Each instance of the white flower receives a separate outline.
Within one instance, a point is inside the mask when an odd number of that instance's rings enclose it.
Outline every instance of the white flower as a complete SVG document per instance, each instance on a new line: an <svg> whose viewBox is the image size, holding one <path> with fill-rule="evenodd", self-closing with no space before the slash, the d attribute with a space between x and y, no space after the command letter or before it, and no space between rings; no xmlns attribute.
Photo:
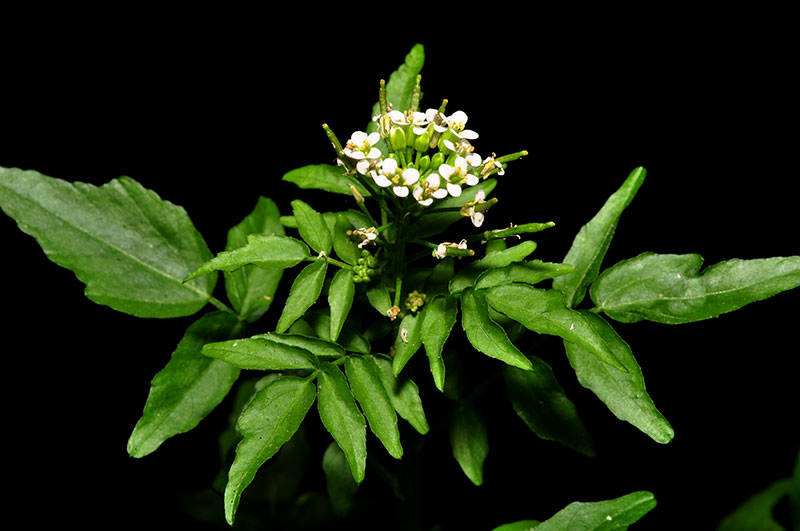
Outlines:
<svg viewBox="0 0 800 531"><path fill-rule="evenodd" d="M396 160L392 159L386 159L381 162L378 170L371 173L371 175L376 184L381 187L387 187L392 186L398 170L398 165Z"/></svg>
<svg viewBox="0 0 800 531"><path fill-rule="evenodd" d="M367 227L363 227L352 231L352 235L357 237L362 240L358 244L358 248L362 248L367 245L373 242L377 237L377 229L374 227L365 228Z"/></svg>
<svg viewBox="0 0 800 531"><path fill-rule="evenodd" d="M440 112L436 109L431 108L426 111L425 115L428 122L433 124L434 131L442 133L448 130L446 121L446 117ZM438 116L438 122L436 121Z"/></svg>
<svg viewBox="0 0 800 531"><path fill-rule="evenodd" d="M465 129L465 125L468 119L467 115L462 111L457 111L447 118L447 124L454 134L460 138L471 140L477 139L480 136L474 131Z"/></svg>
<svg viewBox="0 0 800 531"><path fill-rule="evenodd" d="M426 179L421 186L416 186L412 192L413 197L423 206L429 206L433 201L433 199L443 199L449 194L445 188L441 188L441 177L436 173L431 173Z"/></svg>
<svg viewBox="0 0 800 531"><path fill-rule="evenodd" d="M401 176L402 183L396 183L397 185L393 187L393 192L399 197L407 197L409 193L409 187L417 182L420 177L418 170L413 168L409 168L404 170Z"/></svg>
<svg viewBox="0 0 800 531"><path fill-rule="evenodd" d="M485 192L482 190L478 190L475 197L475 201L465 203L462 208L461 214L465 216L469 216L474 226L479 227L483 224L485 216L484 212L475 212L475 205L485 202Z"/></svg>
<svg viewBox="0 0 800 531"><path fill-rule="evenodd" d="M444 242L438 245L434 251L432 255L439 259L442 259L446 257L448 248L467 249L467 244L466 240L462 240L458 244L450 242Z"/></svg>
<svg viewBox="0 0 800 531"><path fill-rule="evenodd" d="M461 184L464 183L472 187L480 181L477 177L468 173L467 160L461 156L455 158L454 167L443 163L438 170L440 175L447 180L447 189L451 196L457 197L461 195Z"/></svg>
<svg viewBox="0 0 800 531"><path fill-rule="evenodd" d="M500 176L504 175L505 172L501 163L495 160L495 156L493 153L492 156L485 159L481 163L484 167L482 171L481 170L481 174L488 178L488 174L494 169L497 168L497 174Z"/></svg>
<svg viewBox="0 0 800 531"><path fill-rule="evenodd" d="M376 159L381 157L381 151L373 146L380 141L381 137L378 132L368 134L362 131L358 131L353 133L343 150L344 154L351 158L356 160L371 159Z"/></svg>

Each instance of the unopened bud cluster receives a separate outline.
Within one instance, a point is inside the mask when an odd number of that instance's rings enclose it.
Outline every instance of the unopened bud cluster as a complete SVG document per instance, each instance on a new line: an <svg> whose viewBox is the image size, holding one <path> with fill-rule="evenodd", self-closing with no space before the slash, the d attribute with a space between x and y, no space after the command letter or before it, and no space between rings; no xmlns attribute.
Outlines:
<svg viewBox="0 0 800 531"><path fill-rule="evenodd" d="M355 283L368 282L374 277L379 268L378 259L367 250L363 249L360 257L357 261L357 263L353 268L354 277L353 280Z"/></svg>

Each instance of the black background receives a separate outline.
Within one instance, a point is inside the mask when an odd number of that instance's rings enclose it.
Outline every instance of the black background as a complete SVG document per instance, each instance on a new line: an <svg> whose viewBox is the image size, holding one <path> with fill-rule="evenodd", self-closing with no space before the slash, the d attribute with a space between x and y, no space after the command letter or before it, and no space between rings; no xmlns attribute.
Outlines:
<svg viewBox="0 0 800 531"><path fill-rule="evenodd" d="M104 24L55 28L28 22L5 41L1 109L0 165L98 185L125 174L186 209L213 252L223 250L226 232L252 209L259 194L273 198L284 212L299 194L321 210L347 209L349 200L299 192L280 177L301 165L335 161L320 124L327 123L343 138L367 125L380 78L390 75L416 41L426 45L423 109L449 98L448 111L464 110L481 137L475 143L480 154L530 150L530 156L511 165L495 192L501 203L489 212L487 226L499 228L511 222L556 221L557 227L538 236L537 258L559 262L579 230L636 165L648 168L648 179L623 217L605 265L646 251L702 254L708 265L725 259L800 255L795 194L798 116L789 40L779 17L683 18L663 26L660 16L613 24L541 16L512 27L513 16L471 15L469 23L357 22L344 17L319 28L242 18L220 19L208 11L200 22L193 17L128 24L127 16L105 18ZM797 294L795 290L710 321L676 327L644 323L616 326L636 354L654 401L676 430L674 442L662 446L613 416L590 392L580 387L559 351L544 355L595 437L600 455L589 459L537 438L515 417L500 391L483 403L490 415L490 450L482 488L471 487L448 454L446 438L431 443L424 494L429 521L450 528L482 529L523 518L545 519L570 502L608 499L638 490L653 491L659 504L636 529L676 529L691 516L694 529L708 529L749 495L790 472L797 454ZM73 274L50 263L35 243L4 216L0 218L2 238L4 400L6 480L15 493L5 501L30 524L79 521L84 529L106 529L125 522L147 523L151 529L177 522L200 530L178 510L178 494L209 487L219 467L215 437L226 422L226 411L216 411L193 432L171 439L152 455L135 461L124 446L145 402L151 377L163 367L193 317L166 321L136 319L90 302ZM433 409L441 400L424 371L416 378Z"/></svg>

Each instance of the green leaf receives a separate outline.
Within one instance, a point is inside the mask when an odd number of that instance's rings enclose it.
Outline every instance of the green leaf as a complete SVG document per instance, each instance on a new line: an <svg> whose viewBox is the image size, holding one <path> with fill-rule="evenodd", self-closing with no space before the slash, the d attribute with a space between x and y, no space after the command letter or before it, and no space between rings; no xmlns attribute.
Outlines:
<svg viewBox="0 0 800 531"><path fill-rule="evenodd" d="M543 290L522 284L507 284L494 287L486 291L486 299L492 307L534 332L558 336L580 346L618 370L625 372L625 367L615 357L600 335L590 325L582 313L567 308L564 303L562 293L555 290Z"/></svg>
<svg viewBox="0 0 800 531"><path fill-rule="evenodd" d="M511 342L503 328L489 317L487 302L483 291L476 291L470 288L464 291L461 296L462 326L471 345L484 354L518 368L526 370L532 370L532 362L520 352Z"/></svg>
<svg viewBox="0 0 800 531"><path fill-rule="evenodd" d="M476 409L470 403L461 403L455 411L450 429L450 441L453 454L465 474L476 486L481 486L483 479L483 463L488 454L489 449L486 425Z"/></svg>
<svg viewBox="0 0 800 531"><path fill-rule="evenodd" d="M449 295L449 283L455 275L454 269L456 259L452 257L447 257L438 261L431 271L430 275L426 281L424 291L429 299L433 299L436 295Z"/></svg>
<svg viewBox="0 0 800 531"><path fill-rule="evenodd" d="M371 353L371 345L357 330L347 323L345 323L336 342L350 352L365 354ZM304 315L302 320L318 337L329 340L331 327L329 314L327 310L310 312Z"/></svg>
<svg viewBox="0 0 800 531"><path fill-rule="evenodd" d="M315 369L316 359L312 353L302 348L281 343L260 337L245 339L240 339L209 343L202 348L202 355L221 360L241 369L258 370L268 371L272 370Z"/></svg>
<svg viewBox="0 0 800 531"><path fill-rule="evenodd" d="M347 458L353 478L359 485L363 480L365 475L366 455L366 422L357 406L345 377L337 367L325 362L322 366L318 381L319 393L318 407L321 420L324 426L331 434Z"/></svg>
<svg viewBox="0 0 800 531"><path fill-rule="evenodd" d="M409 229L409 234L413 234L415 238L419 238L423 239L440 234L448 227L454 223L462 219L468 219L463 216L457 211L453 212L441 212L424 215L411 225ZM483 190L487 197L495 187L497 183L496 179L489 178L472 187L465 189L459 197L455 197L449 196L435 203L435 208L447 208L462 207L464 203L474 201L476 193L480 190Z"/></svg>
<svg viewBox="0 0 800 531"><path fill-rule="evenodd" d="M315 251L319 253L329 254L332 246L332 235L322 215L307 204L298 199L291 202L294 216L298 226L299 233L303 240Z"/></svg>
<svg viewBox="0 0 800 531"><path fill-rule="evenodd" d="M292 323L305 314L308 309L315 303L321 293L327 269L327 263L323 258L313 262L300 271L293 283L286 301L281 315L276 326L276 331L281 333L287 330Z"/></svg>
<svg viewBox="0 0 800 531"><path fill-rule="evenodd" d="M337 340L346 319L351 309L355 293L355 287L352 270L346 269L340 269L334 276L330 283L329 289L328 300L330 308L330 337L333 341Z"/></svg>
<svg viewBox="0 0 800 531"><path fill-rule="evenodd" d="M351 176L346 175L345 169L341 167L332 165L321 164L319 165L310 165L295 169L287 173L283 177L284 181L292 182L302 189L313 189L324 190L333 193L352 196L351 185L355 187L360 194L365 197L370 197L369 193L356 179Z"/></svg>
<svg viewBox="0 0 800 531"><path fill-rule="evenodd" d="M406 56L403 64L398 67L398 69L391 74L386 85L386 102L391 104L393 109L401 111L409 109L411 105L412 93L416 82L416 78L420 73L424 64L425 57L423 44L415 44ZM377 116L381 112L379 102L373 106L372 112L372 116ZM378 130L375 122L370 122L367 128L368 133Z"/></svg>
<svg viewBox="0 0 800 531"><path fill-rule="evenodd" d="M430 364L430 369L436 386L441 392L444 388L445 374L445 367L442 357L443 348L457 319L457 299L448 295L441 295L435 297L423 307L422 325L420 333L420 337Z"/></svg>
<svg viewBox="0 0 800 531"><path fill-rule="evenodd" d="M616 417L635 426L654 440L662 444L670 442L674 436L674 432L669 423L657 409L646 391L642 372L628 344L600 317L589 312L581 312L588 323L604 341L615 357L628 371L622 372L614 369L575 343L564 342L566 353L581 385L593 391Z"/></svg>
<svg viewBox="0 0 800 531"><path fill-rule="evenodd" d="M393 371L395 375L398 375L414 354L418 351L422 344L420 335L422 318L419 314L409 313L402 318L395 340L394 345Z"/></svg>
<svg viewBox="0 0 800 531"><path fill-rule="evenodd" d="M576 408L557 381L550 366L539 358L531 357L533 371L525 371L509 366L505 367L503 372L507 393L515 411L531 430L543 439L556 441L576 451L589 456L595 455L592 440L579 416Z"/></svg>
<svg viewBox="0 0 800 531"><path fill-rule="evenodd" d="M282 268L263 268L255 266L245 266L235 271L225 272L224 277L227 296L236 312L250 322L258 320L269 308L283 273ZM284 235L284 229L280 222L280 214L276 204L270 199L260 196L254 210L239 223L228 231L227 242L225 250L229 252L247 245L247 236L251 234L267 234Z"/></svg>
<svg viewBox="0 0 800 531"><path fill-rule="evenodd" d="M366 357L358 356L348 356L345 363L346 375L353 393L358 401L372 431L381 441L391 456L397 459L402 458L403 452L397 422L397 416L384 386L376 364Z"/></svg>
<svg viewBox="0 0 800 531"><path fill-rule="evenodd" d="M576 502L572 503L536 527L536 531L562 531L566 529L573 531L608 531L618 529L626 529L655 507L656 501L650 492L640 491L608 501L592 502Z"/></svg>
<svg viewBox="0 0 800 531"><path fill-rule="evenodd" d="M421 434L427 433L429 428L420 397L417 385L405 374L395 376L392 369L392 362L387 359L372 356L370 357L378 368L378 372L391 403L398 415L407 421Z"/></svg>
<svg viewBox="0 0 800 531"><path fill-rule="evenodd" d="M278 451L292 436L300 426L316 397L315 388L312 381L292 376L281 376L257 393L243 411L238 420L238 426L243 438L236 448L236 456L229 472L229 477L224 496L225 500L225 514L227 522L232 526L242 492L252 481L258 469Z"/></svg>
<svg viewBox="0 0 800 531"><path fill-rule="evenodd" d="M85 294L91 300L119 311L141 317L169 318L195 314L210 300L216 281L214 277L183 284L184 277L211 257L210 251L183 208L164 200L132 179L125 177L113 180L100 187L78 182L71 183L35 172L0 167L0 206L5 213L16 221L21 230L35 238L49 259L72 272L86 285Z"/></svg>
<svg viewBox="0 0 800 531"><path fill-rule="evenodd" d="M333 247L336 254L343 261L351 265L356 265L358 260L361 256L361 249L359 249L357 243L347 236L347 230L352 230L353 225L344 214L340 213L336 217L336 221L333 234ZM362 225L359 227L364 227L367 225Z"/></svg>
<svg viewBox="0 0 800 531"><path fill-rule="evenodd" d="M514 263L504 267L490 269L482 273L475 282L475 289L487 289L498 285L518 282L533 285L539 282L574 272L573 266L567 264L543 262L539 260L532 260L526 262Z"/></svg>
<svg viewBox="0 0 800 531"><path fill-rule="evenodd" d="M537 244L532 241L526 241L514 246L498 251L487 254L484 258L471 263L452 279L449 285L449 290L451 294L457 294L468 288L473 286L477 278L483 273L493 268L502 268L507 266L512 263L521 261L536 249Z"/></svg>
<svg viewBox="0 0 800 531"><path fill-rule="evenodd" d="M358 485L354 480L349 468L347 460L344 454L335 442L331 442L324 453L323 457L322 466L326 479L326 487L334 513L341 518L349 513L355 495L358 489Z"/></svg>
<svg viewBox="0 0 800 531"><path fill-rule="evenodd" d="M536 520L526 520L510 523L505 524L495 528L491 531L533 531L540 522Z"/></svg>
<svg viewBox="0 0 800 531"><path fill-rule="evenodd" d="M716 531L784 531L785 527L775 521L772 513L774 507L789 493L790 479L784 479L775 482L765 489L752 496L723 519Z"/></svg>
<svg viewBox="0 0 800 531"><path fill-rule="evenodd" d="M226 312L211 312L190 325L167 365L153 377L142 417L137 423L127 443L128 453L134 457L142 457L155 451L166 439L192 429L225 398L239 374L240 370L224 362L207 358L200 353L204 343L230 337L234 332L238 323L237 318Z"/></svg>
<svg viewBox="0 0 800 531"><path fill-rule="evenodd" d="M271 332L254 336L254 339L261 338L286 345L300 348L305 350L320 358L332 358L337 359L345 355L345 351L343 347L333 342L323 339L300 334L290 333L278 333Z"/></svg>
<svg viewBox="0 0 800 531"><path fill-rule="evenodd" d="M636 322L644 319L667 324L679 324L708 319L740 308L748 304L800 286L800 256L745 260L735 259L713 265L700 272L704 258L697 254L671 255L646 253L618 263L605 271L591 287L591 297L599 309L615 320L623 322Z"/></svg>
<svg viewBox="0 0 800 531"><path fill-rule="evenodd" d="M618 191L611 195L599 212L585 225L580 230L576 236L571 247L563 261L575 266L576 272L555 279L553 287L563 292L566 306L572 308L578 305L585 297L586 289L597 277L604 257L608 249L622 213L630 203L645 179L646 170L640 167L633 170Z"/></svg>
<svg viewBox="0 0 800 531"><path fill-rule="evenodd" d="M292 267L309 258L310 254L307 246L302 242L294 238L277 235L252 234L247 236L247 245L230 251L224 251L202 265L185 278L188 281L217 270L233 271L250 264L269 269L284 269Z"/></svg>
<svg viewBox="0 0 800 531"><path fill-rule="evenodd" d="M369 283L366 290L366 295L368 300L372 307L376 309L382 316L386 316L393 305L388 289L381 279L378 279Z"/></svg>

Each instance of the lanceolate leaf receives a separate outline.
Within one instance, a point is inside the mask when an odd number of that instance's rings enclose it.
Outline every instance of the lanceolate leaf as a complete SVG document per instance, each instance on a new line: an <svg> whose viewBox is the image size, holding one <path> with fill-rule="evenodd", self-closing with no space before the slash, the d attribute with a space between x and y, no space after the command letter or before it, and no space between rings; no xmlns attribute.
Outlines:
<svg viewBox="0 0 800 531"><path fill-rule="evenodd" d="M620 529L624 529L636 522L656 506L656 501L652 493L643 491L633 493L616 499L598 502L573 502L550 518L537 526L535 531L562 531L567 529L571 531L594 531Z"/></svg>
<svg viewBox="0 0 800 531"><path fill-rule="evenodd" d="M347 378L353 393L359 403L372 431L381 441L391 456L399 460L403 454L397 422L397 416L384 386L376 364L366 356L348 356L345 365Z"/></svg>
<svg viewBox="0 0 800 531"><path fill-rule="evenodd" d="M317 300L321 292L327 268L327 262L323 259L319 259L306 266L298 275L293 283L275 330L280 333L286 331L293 322L302 316Z"/></svg>
<svg viewBox="0 0 800 531"><path fill-rule="evenodd" d="M394 345L395 353L393 361L393 371L395 375L399 375L403 368L422 345L420 335L422 318L418 313L408 313L402 319L395 340Z"/></svg>
<svg viewBox="0 0 800 531"><path fill-rule="evenodd" d="M263 268L250 265L224 274L226 292L234 309L248 321L253 322L260 318L269 308L283 273L283 268ZM237 225L229 230L225 251L232 251L246 245L248 234L269 234L284 235L284 229L280 222L280 213L273 200L259 196L255 209Z"/></svg>
<svg viewBox="0 0 800 531"><path fill-rule="evenodd" d="M337 367L324 362L318 379L319 393L318 407L321 420L324 426L331 434L347 458L354 479L359 485L365 476L366 454L366 422L357 406L345 377Z"/></svg>
<svg viewBox="0 0 800 531"><path fill-rule="evenodd" d="M333 510L336 515L340 517L346 516L349 512L353 502L353 498L358 488L358 484L356 484L350 471L346 457L339 447L335 442L331 442L323 456L322 466L326 479L326 486Z"/></svg>
<svg viewBox="0 0 800 531"><path fill-rule="evenodd" d="M576 306L583 300L587 288L598 275L602 261L608 249L622 213L632 200L645 178L646 172L644 168L640 167L633 170L619 190L610 196L605 204L592 220L582 227L576 236L564 262L575 266L576 272L555 279L553 287L563 292L566 306L572 308Z"/></svg>
<svg viewBox="0 0 800 531"><path fill-rule="evenodd" d="M164 318L190 315L201 309L210 299L216 280L212 277L183 284L183 278L212 256L202 237L196 230L184 209L160 198L129 177L121 177L99 187L84 183L71 183L46 176L34 171L0 168L0 206L5 213L16 220L20 229L35 238L49 259L61 266L71 270L86 285L85 294L92 301L135 316Z"/></svg>
<svg viewBox="0 0 800 531"><path fill-rule="evenodd" d="M283 180L294 183L299 187L305 189L316 189L323 190L334 193L352 196L351 185L355 187L363 197L368 197L370 194L354 177L346 175L344 168L338 166L321 164L319 165L311 165L298 168L289 172L283 176Z"/></svg>
<svg viewBox="0 0 800 531"><path fill-rule="evenodd" d="M489 449L486 425L472 404L464 403L457 408L454 414L450 432L450 439L453 455L467 477L476 485L481 485L483 480L483 463L488 454Z"/></svg>
<svg viewBox="0 0 800 531"><path fill-rule="evenodd" d="M462 326L472 346L482 353L524 370L532 370L532 365L529 359L522 354L512 343L501 326L489 318L487 303L483 292L467 289L461 295L462 321Z"/></svg>
<svg viewBox="0 0 800 531"><path fill-rule="evenodd" d="M503 374L507 392L515 411L534 433L543 439L556 441L578 452L591 456L595 454L591 438L578 415L576 407L568 398L556 379L550 366L540 359L531 356L533 371L524 371L511 366L504 367Z"/></svg>
<svg viewBox="0 0 800 531"><path fill-rule="evenodd" d="M627 370L616 358L603 339L589 324L582 313L566 308L560 291L539 289L523 284L505 284L486 290L488 303L497 310L535 332L561 337L582 347L605 362L621 371Z"/></svg>
<svg viewBox="0 0 800 531"><path fill-rule="evenodd" d="M449 285L449 289L452 294L457 294L474 285L477 278L483 273L492 268L501 268L522 260L534 251L537 245L534 241L526 241L512 247L489 253L483 259L473 262L452 279Z"/></svg>
<svg viewBox="0 0 800 531"><path fill-rule="evenodd" d="M292 201L293 213L297 224L300 235L313 250L319 253L329 254L332 246L332 235L322 215L300 199Z"/></svg>
<svg viewBox="0 0 800 531"><path fill-rule="evenodd" d="M417 385L405 374L395 376L392 370L392 363L384 358L370 356L369 358L377 365L378 372L388 396L395 410L399 416L409 422L419 433L424 434L428 432L429 428L420 397Z"/></svg>
<svg viewBox="0 0 800 531"><path fill-rule="evenodd" d="M386 101L391 104L393 109L401 111L409 109L417 76L421 71L425 61L424 47L420 44L416 44L406 56L403 64L398 67L398 69L391 74L386 85ZM373 107L372 116L376 116L380 114L380 106L377 102ZM367 129L368 133L377 130L375 122L370 122Z"/></svg>
<svg viewBox="0 0 800 531"><path fill-rule="evenodd" d="M700 272L703 260L698 254L668 255L646 253L630 259L620 262L604 272L591 287L591 296L598 308L612 318L622 322L636 322L644 319L667 324L679 324L711 318L740 308L748 304L800 286L800 256L745 260L735 259L713 265Z"/></svg>
<svg viewBox="0 0 800 531"><path fill-rule="evenodd" d="M434 297L423 309L422 325L420 336L430 363L430 369L436 386L441 392L444 388L445 372L445 367L442 357L443 348L457 319L457 299L448 295L442 295Z"/></svg>
<svg viewBox="0 0 800 531"><path fill-rule="evenodd" d="M200 353L204 343L230 338L238 324L237 318L226 312L212 312L202 317L190 326L168 363L152 380L150 392L141 418L137 423L128 441L128 453L134 457L142 457L155 451L166 439L192 429L225 398L239 374L239 369L222 361L207 358Z"/></svg>
<svg viewBox="0 0 800 531"><path fill-rule="evenodd" d="M313 332L317 337L330 340L330 332L331 328L329 312L326 310L307 312L297 323L310 330L302 332L304 334ZM345 322L336 343L350 352L365 354L369 353L371 349L370 343L352 326Z"/></svg>
<svg viewBox="0 0 800 531"><path fill-rule="evenodd" d="M266 268L277 268L282 269L289 268L307 259L310 255L308 248L303 242L286 236L274 235L252 234L247 237L247 244L232 251L222 252L198 268L185 279L188 281L217 270L233 271L250 264Z"/></svg>
<svg viewBox="0 0 800 531"><path fill-rule="evenodd" d="M255 338L264 338L276 342L304 349L316 356L320 358L339 358L345 355L344 348L337 344L320 338L307 336L300 334L278 333L271 332L253 337Z"/></svg>
<svg viewBox="0 0 800 531"><path fill-rule="evenodd" d="M475 283L475 289L487 289L494 286L508 283L517 282L533 285L547 279L553 278L573 272L574 268L568 264L552 263L544 262L537 260L532 260L526 262L514 263L504 267L490 269L482 273L477 279Z"/></svg>
<svg viewBox="0 0 800 531"><path fill-rule="evenodd" d="M210 343L204 346L202 350L203 355L224 361L238 368L254 370L274 370L315 369L316 359L312 353L302 348L281 343L264 338L249 338Z"/></svg>
<svg viewBox="0 0 800 531"><path fill-rule="evenodd" d="M368 284L366 291L366 295L369 302L381 315L386 316L388 312L392 307L392 301L388 289L382 280L379 279Z"/></svg>
<svg viewBox="0 0 800 531"><path fill-rule="evenodd" d="M492 531L533 531L540 522L536 520L526 520L522 521L514 522L502 525L493 529Z"/></svg>
<svg viewBox="0 0 800 531"><path fill-rule="evenodd" d="M334 276L330 283L328 298L330 309L330 337L333 341L337 340L352 305L355 293L355 287L352 270L346 269L340 269Z"/></svg>
<svg viewBox="0 0 800 531"><path fill-rule="evenodd" d="M587 322L604 340L616 358L628 371L623 373L611 367L578 345L565 341L565 349L570 363L574 370L581 385L593 391L619 419L629 422L659 443L667 443L673 439L674 432L669 423L657 409L646 390L642 372L627 343L600 317L589 312L582 312Z"/></svg>
<svg viewBox="0 0 800 531"><path fill-rule="evenodd" d="M340 213L336 215L336 222L334 227L333 240L333 247L335 252L340 259L351 265L356 265L361 255L361 249L358 248L358 244L347 235L348 230L352 230L353 226L344 214ZM366 227L368 225L362 225L356 228Z"/></svg>
<svg viewBox="0 0 800 531"><path fill-rule="evenodd" d="M243 438L237 447L234 461L230 469L228 483L225 490L225 513L227 522L232 526L242 492L252 481L258 469L280 449L296 432L314 401L316 396L315 387L312 381L292 376L281 376L257 393L243 411L238 420L239 429Z"/></svg>

